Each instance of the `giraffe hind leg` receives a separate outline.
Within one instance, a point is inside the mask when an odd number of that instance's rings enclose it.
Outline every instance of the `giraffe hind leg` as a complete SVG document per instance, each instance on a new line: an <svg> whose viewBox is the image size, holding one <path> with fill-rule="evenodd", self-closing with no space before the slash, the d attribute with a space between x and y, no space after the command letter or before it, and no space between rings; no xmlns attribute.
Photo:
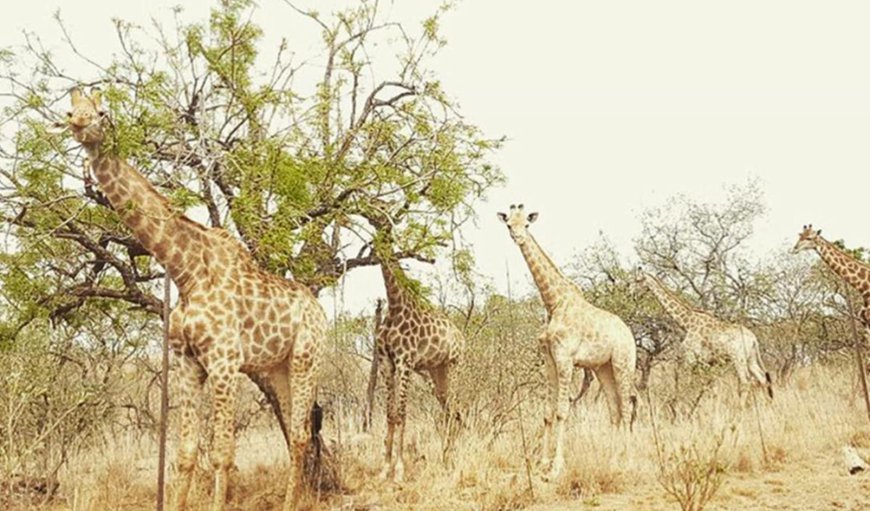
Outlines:
<svg viewBox="0 0 870 511"><path fill-rule="evenodd" d="M611 361L596 368L596 375L607 398L611 422L614 425L619 425L622 420L622 408L619 400L618 383Z"/></svg>
<svg viewBox="0 0 870 511"><path fill-rule="evenodd" d="M283 509L287 511L294 509L304 494L304 471L305 453L309 440L316 440L310 429L316 390L316 363L314 354L307 353L293 355L284 366L287 373L278 386L283 420L286 425L289 438L288 447L290 458L290 465ZM296 339L297 345L305 345L300 339Z"/></svg>
<svg viewBox="0 0 870 511"><path fill-rule="evenodd" d="M445 463L449 463L455 440L461 426L461 418L458 412L453 409L449 397L449 379L450 367L448 362L429 371L433 382L435 395L442 409L442 425L445 440L442 451L442 459Z"/></svg>
<svg viewBox="0 0 870 511"><path fill-rule="evenodd" d="M209 366L209 378L212 383L212 393L213 444L210 455L214 473L214 487L211 511L223 511L228 491L230 470L234 460L235 442L233 427L234 416L238 391L238 384L237 377L239 373L237 364L233 362L233 357L221 358Z"/></svg>
<svg viewBox="0 0 870 511"><path fill-rule="evenodd" d="M194 474L197 460L199 431L199 417L197 411L197 403L201 396L206 374L201 365L193 358L182 355L178 359L179 385L180 435L176 463L176 470L177 486L175 490L174 501L171 509L180 511L185 510Z"/></svg>

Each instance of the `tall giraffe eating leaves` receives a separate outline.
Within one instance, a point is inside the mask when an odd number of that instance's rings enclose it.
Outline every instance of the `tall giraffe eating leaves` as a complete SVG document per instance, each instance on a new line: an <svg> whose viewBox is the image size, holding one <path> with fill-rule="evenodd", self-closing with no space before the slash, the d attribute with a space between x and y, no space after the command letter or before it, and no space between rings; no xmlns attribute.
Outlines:
<svg viewBox="0 0 870 511"><path fill-rule="evenodd" d="M181 417L174 509L185 509L196 464L199 428L196 404L206 380L211 384L213 437L210 458L214 470L213 511L223 510L227 493L229 472L234 460L233 422L239 374L246 374L270 396L290 454L290 470L283 509L293 508L301 490L303 454L308 438L309 411L313 403L327 323L324 311L307 287L261 271L245 248L225 230L205 227L174 211L167 199L160 195L147 179L124 160L103 151L105 115L101 108L101 93L95 89L88 97L77 87L71 91L72 110L68 114L68 124L73 136L86 150L92 172L109 203L145 249L162 264L178 288L180 301L169 317L169 342L178 360L179 402Z"/></svg>

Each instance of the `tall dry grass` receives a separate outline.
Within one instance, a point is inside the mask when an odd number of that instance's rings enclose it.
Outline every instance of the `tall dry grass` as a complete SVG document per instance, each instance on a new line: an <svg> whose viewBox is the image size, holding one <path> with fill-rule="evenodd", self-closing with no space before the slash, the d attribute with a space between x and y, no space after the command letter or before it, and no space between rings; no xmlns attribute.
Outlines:
<svg viewBox="0 0 870 511"><path fill-rule="evenodd" d="M638 421L633 432L613 430L604 400L589 398L577 407L568 421L565 473L554 482L544 483L537 465L543 405L531 398L515 407L507 424L495 427L481 416L470 422L458 440L449 464L442 463L443 438L435 423L434 399L421 390L417 395L418 405L411 407L406 439L407 482L395 485L376 478L382 464L383 410L376 410L375 428L365 435L360 428L362 408L329 414L323 431L341 468L345 494L312 495L302 506L313 509L406 509L499 510L583 505L604 508L610 504L639 509L680 509L676 499L664 484L687 449L714 457L723 488L711 495L709 508L728 508L723 492L738 499L742 482L788 473L792 466L805 466L816 459L835 460L843 443L870 446L866 416L850 375L851 368L813 367L799 370L788 384L775 387L776 398L772 403L759 391L747 407L739 405L731 375L717 378L689 417L673 416L660 398L672 383L665 368L639 403ZM79 455L59 475L61 485L58 497L45 508L79 511L153 509L155 493L156 447L151 439L125 436L105 438L100 448ZM231 498L231 509L277 509L281 504L287 462L282 439L274 427L263 426L244 431L239 441ZM203 459L195 493L198 509L206 508L209 486L207 463ZM837 463L825 461L821 470L841 471ZM28 509L34 504L18 500L11 509Z"/></svg>

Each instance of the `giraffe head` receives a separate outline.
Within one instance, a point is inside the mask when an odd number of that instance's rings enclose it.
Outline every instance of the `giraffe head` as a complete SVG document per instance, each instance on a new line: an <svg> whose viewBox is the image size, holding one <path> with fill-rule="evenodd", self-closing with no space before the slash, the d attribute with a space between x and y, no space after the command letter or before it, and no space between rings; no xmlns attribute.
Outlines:
<svg viewBox="0 0 870 511"><path fill-rule="evenodd" d="M80 88L76 87L70 90L71 104L71 110L67 112L67 122L75 139L80 143L86 146L97 147L103 140L102 123L105 117L105 113L101 107L101 91L97 88L92 88L90 95L85 95Z"/></svg>
<svg viewBox="0 0 870 511"><path fill-rule="evenodd" d="M633 272L631 284L631 292L636 295L639 295L649 289L649 277L644 270L642 266L637 266Z"/></svg>
<svg viewBox="0 0 870 511"><path fill-rule="evenodd" d="M519 245L523 245L528 238L528 226L536 220L539 214L535 212L525 215L523 203L518 205L510 205L510 210L509 214L501 213L497 213L499 219L507 225L511 238Z"/></svg>
<svg viewBox="0 0 870 511"><path fill-rule="evenodd" d="M793 248L791 253L799 253L801 250L812 249L818 246L821 236L821 230L814 230L811 224L809 225L805 225L799 235L799 239Z"/></svg>

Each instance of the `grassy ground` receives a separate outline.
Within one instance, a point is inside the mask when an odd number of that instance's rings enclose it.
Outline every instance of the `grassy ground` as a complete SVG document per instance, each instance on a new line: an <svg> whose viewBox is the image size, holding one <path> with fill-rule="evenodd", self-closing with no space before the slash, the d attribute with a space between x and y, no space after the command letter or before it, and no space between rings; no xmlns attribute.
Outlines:
<svg viewBox="0 0 870 511"><path fill-rule="evenodd" d="M843 464L840 448L850 442L866 455L870 454L870 428L860 399L846 369L804 368L784 385L778 385L773 403L758 393L757 406L738 407L730 376L718 380L689 418L671 416L661 392L653 389L651 403L641 399L639 420L632 433L612 430L604 400L583 402L570 417L565 474L552 483L543 482L536 463L539 428L543 411L539 404L525 403L514 421L496 438L489 426L474 425L460 437L450 465L441 463L441 439L429 416L413 412L406 436L407 483L384 483L377 478L382 458L383 416L371 434L362 434L350 419L339 429L334 422L326 425L330 443L341 467L346 492L311 498L304 507L319 509L519 509L554 510L581 509L681 509L660 483L669 477L681 488L688 483L722 482L705 509L758 509L781 510L870 509L870 473L848 476ZM151 440L123 437L109 440L105 447L80 456L60 475L60 495L48 508L80 511L154 509L156 449ZM286 463L282 437L274 429L247 432L240 440L230 508L242 510L279 509L282 498ZM207 508L208 474L204 469L198 481L195 510ZM29 504L22 502L17 507L27 509Z"/></svg>

